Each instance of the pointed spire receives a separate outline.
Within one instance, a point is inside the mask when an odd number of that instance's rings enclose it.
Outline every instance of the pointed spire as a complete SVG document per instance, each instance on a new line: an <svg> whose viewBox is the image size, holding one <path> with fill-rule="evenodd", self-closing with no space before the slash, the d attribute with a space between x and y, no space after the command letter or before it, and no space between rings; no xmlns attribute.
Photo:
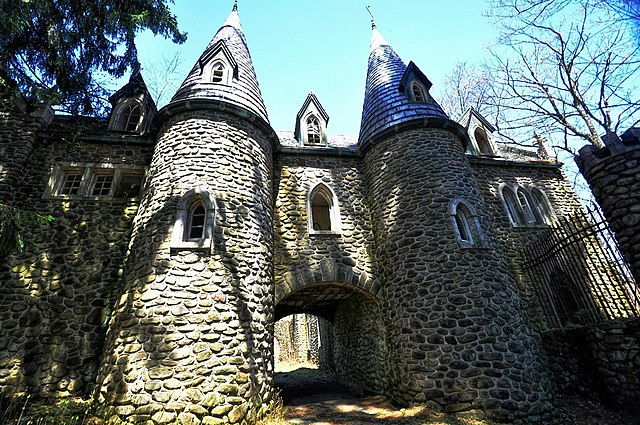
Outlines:
<svg viewBox="0 0 640 425"><path fill-rule="evenodd" d="M236 1L231 12L196 63L183 83L174 96L171 102L175 102L191 99L207 99L224 103L241 108L258 116L268 123L267 113L261 94L249 50L243 33L238 14ZM215 75L213 69L214 65L223 67Z"/></svg>
<svg viewBox="0 0 640 425"><path fill-rule="evenodd" d="M378 31L377 27L373 25L372 32L371 51L369 57L365 94L359 140L361 146L366 144L374 137L384 131L401 124L430 117L448 118L438 104L429 96L428 102L416 102L411 100L401 84L407 79L406 73L408 68L394 50ZM425 87L428 91L430 84L424 75L413 65L408 69L411 76L417 76L420 80L426 82Z"/></svg>
<svg viewBox="0 0 640 425"><path fill-rule="evenodd" d="M231 12L223 24L223 28L225 26L231 26L239 30L240 31L242 31L242 28L240 22L238 11L238 7L237 0L235 0L234 5Z"/></svg>

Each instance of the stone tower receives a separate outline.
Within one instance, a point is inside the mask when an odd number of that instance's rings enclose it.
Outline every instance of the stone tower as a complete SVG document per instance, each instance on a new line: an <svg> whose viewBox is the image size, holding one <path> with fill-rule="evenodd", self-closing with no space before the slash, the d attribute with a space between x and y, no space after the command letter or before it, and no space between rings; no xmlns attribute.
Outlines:
<svg viewBox="0 0 640 425"><path fill-rule="evenodd" d="M124 289L115 306L108 332L105 357L98 379L99 402L114 407L117 415L124 421L166 423L179 419L183 423L192 423L196 418L207 423L248 423L268 405L271 397L272 323L273 319L272 258L273 242L272 159L276 138L270 126L238 15L236 6L205 50L169 104L160 111L156 120L156 144L139 212L135 220L124 277Z"/></svg>
<svg viewBox="0 0 640 425"><path fill-rule="evenodd" d="M387 366L388 393L398 403L434 401L451 412L473 409L484 410L490 418L513 421L540 418L550 413L549 382L539 358L539 349L533 337L504 253L500 251L473 172L464 154L469 139L461 125L449 119L429 93L431 83L412 61L407 67L384 39L374 25L359 140L367 177L380 292L386 317L389 354Z"/></svg>

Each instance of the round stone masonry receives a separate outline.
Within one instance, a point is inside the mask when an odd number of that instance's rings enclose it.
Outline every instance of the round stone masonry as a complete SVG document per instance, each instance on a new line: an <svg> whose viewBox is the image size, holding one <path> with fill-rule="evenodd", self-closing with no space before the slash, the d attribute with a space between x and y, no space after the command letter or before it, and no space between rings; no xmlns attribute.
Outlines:
<svg viewBox="0 0 640 425"><path fill-rule="evenodd" d="M161 128L151 165L145 194L135 221L125 272L125 289L116 305L108 334L105 360L99 376L99 402L114 409L120 419L136 423L150 420L157 423L246 423L263 414L272 401L272 322L273 318L272 225L272 141L262 128L232 114L205 109L187 111L169 117ZM211 240L208 245L175 244L174 229L180 199L195 188L206 191L212 200Z"/></svg>

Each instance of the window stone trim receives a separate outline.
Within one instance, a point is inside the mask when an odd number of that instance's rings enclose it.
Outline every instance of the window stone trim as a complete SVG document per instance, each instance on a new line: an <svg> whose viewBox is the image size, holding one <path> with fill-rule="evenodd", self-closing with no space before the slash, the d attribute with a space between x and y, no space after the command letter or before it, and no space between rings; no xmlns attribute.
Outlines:
<svg viewBox="0 0 640 425"><path fill-rule="evenodd" d="M129 164L97 163L89 163L63 162L52 166L48 183L43 195L43 199L62 199L87 200L139 199L140 194L131 198L122 198L114 196L123 175L134 174L140 175L142 179L141 184L141 188L144 184L145 176L148 167ZM75 171L81 173L82 177L78 193L72 195L60 193L66 174ZM96 175L112 174L113 178L109 194L96 196L92 195L93 187Z"/></svg>
<svg viewBox="0 0 640 425"><path fill-rule="evenodd" d="M181 198L176 207L176 215L174 224L171 231L171 241L170 246L171 250L195 250L210 251L213 247L213 240L215 221L215 204L214 199L206 188L198 186L186 192ZM189 240L189 226L192 208L197 205L200 200L204 203L205 211L204 238L197 240Z"/></svg>
<svg viewBox="0 0 640 425"><path fill-rule="evenodd" d="M310 236L317 235L341 235L342 232L341 227L340 212L337 197L332 189L324 183L317 183L311 187L307 194L307 200L308 232ZM313 215L312 213L313 209L312 202L315 195L319 191L323 191L327 195L327 199L330 203L329 210L331 225L331 230L315 230L313 227Z"/></svg>
<svg viewBox="0 0 640 425"><path fill-rule="evenodd" d="M498 188L498 192L512 227L516 228L520 227L525 228L546 227L556 221L557 217L549 199L545 191L537 185L531 184L528 185L501 183ZM522 208L519 194L522 194L528 205L533 221L527 220L526 215ZM511 193L515 198L515 202L509 202L503 193L507 187ZM544 205L540 205L533 193L534 190L541 194L543 199ZM518 216L512 218L511 210ZM548 215L544 210L548 210Z"/></svg>
<svg viewBox="0 0 640 425"><path fill-rule="evenodd" d="M467 201L461 198L454 198L449 204L448 211L456 240L461 248L482 248L486 247L486 241L480 223L479 217L474 207ZM465 219L464 223L469 233L469 239L465 239L461 233L456 218L459 213L463 214ZM460 209L463 206L464 210Z"/></svg>

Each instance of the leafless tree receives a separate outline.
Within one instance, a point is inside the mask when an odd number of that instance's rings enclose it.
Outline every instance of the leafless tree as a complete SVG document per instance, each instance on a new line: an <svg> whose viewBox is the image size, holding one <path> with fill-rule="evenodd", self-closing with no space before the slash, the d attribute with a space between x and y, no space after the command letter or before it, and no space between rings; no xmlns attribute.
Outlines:
<svg viewBox="0 0 640 425"><path fill-rule="evenodd" d="M501 128L502 133L516 134L520 131L533 129L551 136L558 148L574 153L580 141L602 146L601 136L611 137L640 122L640 104L638 88L640 84L640 46L631 40L633 36L627 25L621 24L603 8L604 0L493 0L493 17L498 18L504 29L498 48L493 49L493 76L501 86L497 102L504 111L505 120Z"/></svg>
<svg viewBox="0 0 640 425"><path fill-rule="evenodd" d="M178 89L184 75L183 69L182 69L184 62L178 51L171 56L162 55L159 59L143 69L143 74L145 78L148 89L152 97L158 108L162 107Z"/></svg>

